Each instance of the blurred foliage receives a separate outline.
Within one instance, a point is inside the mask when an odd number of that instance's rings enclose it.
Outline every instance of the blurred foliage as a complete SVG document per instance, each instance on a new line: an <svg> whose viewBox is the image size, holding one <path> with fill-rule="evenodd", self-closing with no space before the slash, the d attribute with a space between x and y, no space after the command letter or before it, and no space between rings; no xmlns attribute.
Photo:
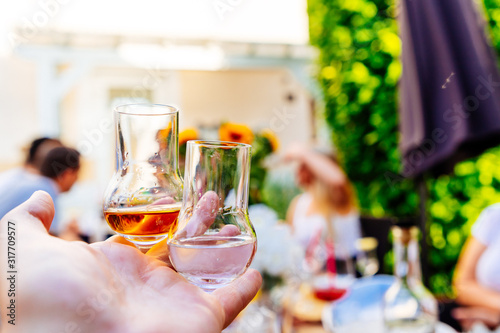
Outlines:
<svg viewBox="0 0 500 333"><path fill-rule="evenodd" d="M317 78L322 88L325 106L325 117L332 130L332 138L338 150L340 160L356 188L362 213L376 217L387 216L405 217L418 214L418 196L414 182L396 176L401 172L400 154L398 148L397 84L402 70L400 61L401 45L394 16L394 0L308 0L308 6L311 42L320 50ZM427 180L429 199L427 203L429 218L429 233L427 237L430 247L428 262L431 273L430 286L434 293L452 295L451 278L458 255L472 225L482 209L492 203L500 201L500 149L494 148L479 157L462 162L456 166L454 174ZM500 0L484 0L487 17L496 49L500 51Z"/></svg>
<svg viewBox="0 0 500 333"><path fill-rule="evenodd" d="M430 196L428 204L428 212L430 216L429 237L431 248L429 262L433 274L430 281L433 291L440 293L451 293L450 285L453 270L457 259L463 245L470 232L471 227L482 210L493 203L500 202L500 170L498 166L500 162L500 148L494 148L487 151L480 156L460 163L455 166L454 175L445 175L433 180L428 180L428 186L430 190Z"/></svg>
<svg viewBox="0 0 500 333"><path fill-rule="evenodd" d="M407 216L415 215L418 202L412 181L394 179L400 168L400 156L397 146L398 139L396 109L396 87L401 71L401 64L398 58L401 51L401 43L397 33L397 23L394 19L392 1L344 0L309 0L310 28L311 40L320 50L318 79L323 89L327 120L333 131L333 139L338 150L340 159L345 169L355 186L358 194L362 213L378 217L386 215Z"/></svg>
<svg viewBox="0 0 500 333"><path fill-rule="evenodd" d="M262 199L265 204L271 208L278 214L278 218L282 220L286 220L286 216L287 210L293 198L300 194L302 192L295 182L295 176L291 167L281 167L269 170L265 179L262 190Z"/></svg>
<svg viewBox="0 0 500 333"><path fill-rule="evenodd" d="M432 270L431 285L434 292L451 294L450 285L454 267L459 254L472 226L483 209L494 203L500 202L500 171L498 167L500 162L500 148L492 148L478 157L464 161L456 165L453 175L447 175L427 181L430 192L428 207L430 216L429 237L431 248L429 263ZM488 26L488 34L497 53L500 53L500 0L484 0L484 12Z"/></svg>
<svg viewBox="0 0 500 333"><path fill-rule="evenodd" d="M273 131L269 129L264 129L255 133L247 125L228 122L223 122L219 127L217 131L219 135L219 139L222 141L236 142L248 144L252 145L251 156L251 162L249 188L249 205L263 202L262 193L267 173L267 168L264 162L267 157L279 148L279 140ZM199 131L195 128L187 128L179 133L179 163L181 170L184 170L185 162L187 141L199 139L201 140L205 139L199 135ZM229 175L224 176L229 178Z"/></svg>
<svg viewBox="0 0 500 333"><path fill-rule="evenodd" d="M263 202L263 190L268 170L264 162L267 156L273 152L273 146L268 136L259 133L256 134L252 143L252 157L250 174L249 197L249 204L254 204Z"/></svg>

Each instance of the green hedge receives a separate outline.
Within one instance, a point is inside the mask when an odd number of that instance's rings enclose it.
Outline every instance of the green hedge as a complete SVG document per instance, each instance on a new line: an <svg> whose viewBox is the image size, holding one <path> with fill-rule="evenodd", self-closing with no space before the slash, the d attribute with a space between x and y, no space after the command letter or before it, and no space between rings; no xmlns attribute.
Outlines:
<svg viewBox="0 0 500 333"><path fill-rule="evenodd" d="M339 152L340 159L347 173L356 186L362 213L377 217L386 216L404 217L417 215L418 197L414 182L410 180L401 181L392 177L401 171L400 155L397 145L398 140L397 95L397 85L401 72L400 54L401 46L394 14L394 0L308 0L311 43L320 49L318 79L323 91L326 119L332 130L332 138ZM427 238L430 245L429 267L431 272L431 289L436 293L452 295L451 284L452 270L471 226L482 209L492 203L500 201L500 149L492 149L481 156L458 164L453 175L428 180L429 196L428 206L430 231ZM500 0L485 0L485 6L496 48L500 50Z"/></svg>

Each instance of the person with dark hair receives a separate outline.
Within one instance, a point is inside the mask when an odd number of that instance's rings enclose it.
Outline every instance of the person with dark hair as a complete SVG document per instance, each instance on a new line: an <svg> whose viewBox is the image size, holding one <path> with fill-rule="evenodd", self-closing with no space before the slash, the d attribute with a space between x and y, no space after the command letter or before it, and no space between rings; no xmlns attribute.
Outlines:
<svg viewBox="0 0 500 333"><path fill-rule="evenodd" d="M63 146L61 142L57 139L45 137L44 137L33 140L28 150L25 162L24 168L34 173L39 174L41 166L47 155L49 151L50 151L54 148Z"/></svg>
<svg viewBox="0 0 500 333"><path fill-rule="evenodd" d="M61 147L61 143L54 139L42 138L33 141L26 160L25 167L8 171L0 175L0 195L2 199L0 202L0 218L12 209L28 199L36 190L43 190L49 193L55 203L57 198L60 193L69 191L77 179L80 165L80 154L76 150L65 147ZM58 234L59 219L57 213L50 229L51 234Z"/></svg>
<svg viewBox="0 0 500 333"><path fill-rule="evenodd" d="M40 167L48 153L53 148L62 146L62 143L57 139L45 137L39 138L32 141L26 155L24 165L21 167L14 168L1 173L0 174L0 188L6 188L14 186L19 180L27 177L36 178L32 175L40 175Z"/></svg>
<svg viewBox="0 0 500 333"><path fill-rule="evenodd" d="M51 179L57 184L60 192L65 192L69 191L77 179L80 166L80 155L78 151L74 149L65 147L58 147L51 150L47 155L40 168L40 174Z"/></svg>

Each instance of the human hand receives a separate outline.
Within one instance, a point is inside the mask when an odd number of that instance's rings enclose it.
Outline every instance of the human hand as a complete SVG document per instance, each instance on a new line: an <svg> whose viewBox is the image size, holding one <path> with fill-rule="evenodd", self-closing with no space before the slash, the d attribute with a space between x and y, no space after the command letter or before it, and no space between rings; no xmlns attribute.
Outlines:
<svg viewBox="0 0 500 333"><path fill-rule="evenodd" d="M76 219L72 219L63 229L58 236L60 238L69 241L77 241L81 240L80 233L81 232Z"/></svg>
<svg viewBox="0 0 500 333"><path fill-rule="evenodd" d="M472 306L474 307L463 307L457 308L452 311L452 316L458 321L459 321L464 331L468 331L472 329L473 325L478 322L485 324L488 328L493 329L500 325L500 315L498 312L488 308L482 307Z"/></svg>
<svg viewBox="0 0 500 333"><path fill-rule="evenodd" d="M232 283L209 294L192 285L162 262L142 253L121 237L115 236L110 240L89 245L81 242L69 242L50 236L47 232L54 214L53 202L45 192L36 192L29 200L6 215L0 223L0 254L7 259L7 226L9 221L15 223L16 239L16 296L8 298L9 285L2 282L0 300L2 311L2 321L5 332L167 332L219 332L231 322L256 294L261 284L261 277L256 271L250 270ZM15 299L16 309L15 327L8 323L11 319L5 310L11 299ZM3 259L0 265L0 281L7 281L7 261Z"/></svg>

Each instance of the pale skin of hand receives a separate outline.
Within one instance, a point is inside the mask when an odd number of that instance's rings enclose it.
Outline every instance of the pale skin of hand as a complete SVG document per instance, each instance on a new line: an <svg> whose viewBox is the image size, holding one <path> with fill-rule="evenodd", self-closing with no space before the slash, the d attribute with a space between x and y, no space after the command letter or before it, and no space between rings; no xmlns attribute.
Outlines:
<svg viewBox="0 0 500 333"><path fill-rule="evenodd" d="M120 236L110 240L89 245L81 242L68 242L51 236L47 233L54 214L53 204L49 195L43 192L36 192L29 200L6 215L0 223L0 254L2 259L0 263L0 302L2 317L2 332L95 332L147 333L162 332L219 332L231 322L256 294L262 282L259 272L250 270L232 283L209 294L190 284L182 277L153 255L144 255ZM5 310L9 302L7 276L7 241L8 221L14 221L16 230L16 326L7 324L11 319Z"/></svg>

